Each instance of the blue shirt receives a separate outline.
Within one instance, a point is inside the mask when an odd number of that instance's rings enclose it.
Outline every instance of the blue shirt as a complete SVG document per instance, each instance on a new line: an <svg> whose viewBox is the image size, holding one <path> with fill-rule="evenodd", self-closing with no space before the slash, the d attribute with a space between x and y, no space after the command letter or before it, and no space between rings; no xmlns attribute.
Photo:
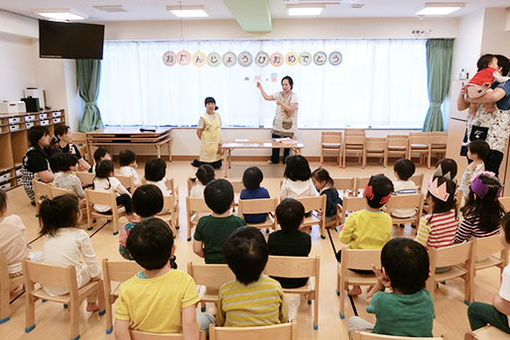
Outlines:
<svg viewBox="0 0 510 340"><path fill-rule="evenodd" d="M496 103L499 110L509 110L510 108L510 81L505 81L507 82L502 83L496 87L503 89L505 93L505 96Z"/></svg>
<svg viewBox="0 0 510 340"><path fill-rule="evenodd" d="M270 198L268 191L264 187L260 187L253 189L243 189L240 195L240 199L255 199ZM248 223L261 223L265 221L267 217L267 214L244 214L244 220Z"/></svg>

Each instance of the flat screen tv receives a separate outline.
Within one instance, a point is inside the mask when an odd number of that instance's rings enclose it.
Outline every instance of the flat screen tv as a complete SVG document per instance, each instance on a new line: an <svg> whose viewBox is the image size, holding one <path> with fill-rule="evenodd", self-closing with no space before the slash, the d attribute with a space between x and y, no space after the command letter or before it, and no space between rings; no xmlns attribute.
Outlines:
<svg viewBox="0 0 510 340"><path fill-rule="evenodd" d="M68 23L39 20L39 40L40 58L84 59L102 59L103 53L104 31L104 25L77 23Z"/></svg>

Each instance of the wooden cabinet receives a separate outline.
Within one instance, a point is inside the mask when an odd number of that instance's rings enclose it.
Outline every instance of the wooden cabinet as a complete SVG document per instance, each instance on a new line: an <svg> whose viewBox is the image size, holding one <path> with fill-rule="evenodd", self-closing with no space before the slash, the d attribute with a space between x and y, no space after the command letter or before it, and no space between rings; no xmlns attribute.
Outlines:
<svg viewBox="0 0 510 340"><path fill-rule="evenodd" d="M20 185L21 171L20 172L22 159L28 148L27 130L33 126L42 125L48 127L51 136L53 136L53 128L55 124L65 123L65 113L63 109L61 110L54 110L28 113L8 114L0 114L0 189L7 190L11 189Z"/></svg>

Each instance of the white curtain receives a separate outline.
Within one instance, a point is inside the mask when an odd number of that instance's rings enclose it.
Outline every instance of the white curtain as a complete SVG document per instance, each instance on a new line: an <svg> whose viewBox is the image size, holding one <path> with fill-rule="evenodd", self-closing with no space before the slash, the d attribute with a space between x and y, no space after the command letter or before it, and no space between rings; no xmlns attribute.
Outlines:
<svg viewBox="0 0 510 340"><path fill-rule="evenodd" d="M280 81L283 76L290 75L294 81L294 90L299 100L298 127L323 128L343 127L406 128L422 127L428 105L425 40L279 40L221 41L105 42L98 105L101 111L103 122L107 125L166 125L183 126L196 125L205 108L204 99L208 96L215 97L224 126L271 127L276 103L263 100L253 79L260 78L265 91L270 94L281 90ZM230 50L237 55L246 50L254 56L260 51L264 51L270 55L274 52L286 53L292 50L298 53L324 51L327 55L334 51L342 52L343 60L339 66L333 66L328 62L322 66L283 65L279 67L259 67L254 63L248 67L236 66L198 67L191 63L186 66L176 65L169 67L164 64L162 57L167 50L175 51L186 50L192 54L198 51L208 54L214 51L222 55ZM273 72L277 77L275 82L272 78Z"/></svg>

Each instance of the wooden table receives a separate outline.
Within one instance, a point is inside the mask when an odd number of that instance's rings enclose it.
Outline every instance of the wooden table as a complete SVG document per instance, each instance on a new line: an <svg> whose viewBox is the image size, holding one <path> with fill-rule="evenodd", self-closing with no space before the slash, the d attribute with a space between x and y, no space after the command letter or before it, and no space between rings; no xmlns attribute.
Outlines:
<svg viewBox="0 0 510 340"><path fill-rule="evenodd" d="M294 140L289 143L283 142L276 142L273 140L258 140L236 139L236 140L223 143L221 146L224 152L223 156L224 168L224 176L228 178L228 170L231 166L231 154L232 150L237 149L270 149L274 148L285 149L289 149L293 150L298 154L300 154L304 144L298 141Z"/></svg>
<svg viewBox="0 0 510 340"><path fill-rule="evenodd" d="M93 154L91 148L94 146L109 145L107 146L126 145L132 146L135 145L149 145L156 148L156 153L158 158L161 158L161 146L168 143L168 153L169 161L172 162L171 149L171 143L172 139L171 132L171 128L166 127L148 128L146 129L153 129L156 131L140 131L140 127L131 127L127 128L117 127L109 127L97 130L86 133L87 147L90 156Z"/></svg>

